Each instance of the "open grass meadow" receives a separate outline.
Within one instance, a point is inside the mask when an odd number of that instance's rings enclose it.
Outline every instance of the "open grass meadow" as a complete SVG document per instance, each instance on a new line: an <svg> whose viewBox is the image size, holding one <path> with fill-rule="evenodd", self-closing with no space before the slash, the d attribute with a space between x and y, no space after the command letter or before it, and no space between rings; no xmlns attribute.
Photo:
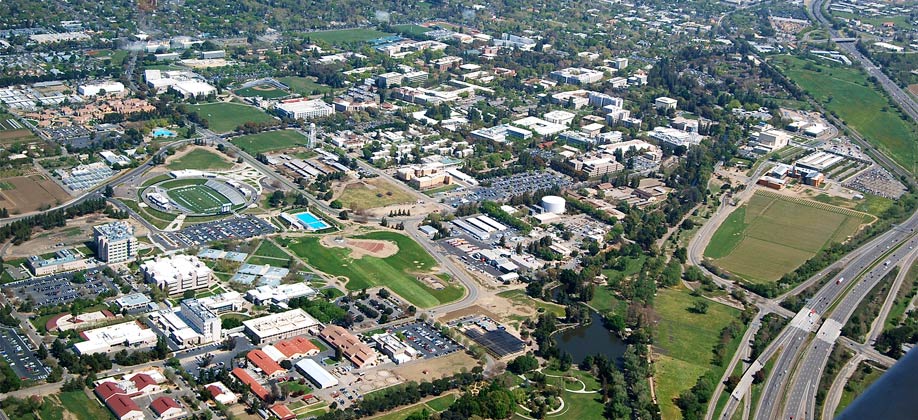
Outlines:
<svg viewBox="0 0 918 420"><path fill-rule="evenodd" d="M364 42L383 37L391 36L391 33L382 32L374 29L359 28L354 29L332 30L324 31L310 32L303 35L312 41L322 41L334 45L338 45L346 43L360 42Z"/></svg>
<svg viewBox="0 0 918 420"><path fill-rule="evenodd" d="M308 139L304 136L296 131L292 130L278 130L274 131L269 131L256 134L242 136L233 138L231 142L251 155L267 152L286 149L305 144Z"/></svg>
<svg viewBox="0 0 918 420"><path fill-rule="evenodd" d="M393 232L379 231L353 237L359 239L369 239L389 241L397 244L399 250L395 255L385 258L367 256L357 259L350 258L351 250L343 248L328 248L321 245L317 236L299 238L289 244L289 248L311 266L332 276L342 276L349 279L346 285L348 290L357 290L383 285L419 308L426 308L457 300L463 296L464 291L462 287L455 285L449 285L439 291L429 287L416 277L423 275L435 276L436 261L419 245L407 236Z"/></svg>
<svg viewBox="0 0 918 420"><path fill-rule="evenodd" d="M792 56L781 56L775 58L774 62L781 71L830 111L834 113L847 124L855 129L870 142L882 150L898 163L913 173L918 173L918 144L914 140L918 135L918 130L915 125L889 107L889 101L886 95L867 81L866 74L857 66L842 67L818 63Z"/></svg>
<svg viewBox="0 0 918 420"><path fill-rule="evenodd" d="M739 316L740 311L734 308L709 301L708 312L702 315L688 311L700 297L691 296L688 288L680 286L659 291L654 304L654 309L659 320L654 333L655 382L658 401L665 419L681 419L681 412L674 402L679 394L695 385L697 380L711 369L724 369L711 363L714 356L713 349L719 343L721 330ZM727 354L731 355L738 343L738 337L728 349Z"/></svg>
<svg viewBox="0 0 918 420"><path fill-rule="evenodd" d="M407 204L412 203L416 200L409 193L393 183L380 178L373 178L367 180L347 185L341 195L338 199L345 207L353 209L368 209L388 206L398 204Z"/></svg>
<svg viewBox="0 0 918 420"><path fill-rule="evenodd" d="M224 133L235 131L237 127L248 122L254 122L256 123L274 121L274 117L257 108L251 106L234 103L220 102L216 103L193 105L190 108L201 117L207 120L210 129L217 133Z"/></svg>
<svg viewBox="0 0 918 420"><path fill-rule="evenodd" d="M861 224L872 220L872 216L822 203L784 197L776 194L758 191L748 203L732 212L715 233L704 254L706 258L712 259L717 266L751 283L775 282L784 274L795 269L821 249L831 243L844 241L858 229Z"/></svg>
<svg viewBox="0 0 918 420"><path fill-rule="evenodd" d="M233 165L217 152L211 151L206 149L196 148L183 156L171 162L167 166L168 169L173 170L194 169L201 170L223 170L230 169Z"/></svg>
<svg viewBox="0 0 918 420"><path fill-rule="evenodd" d="M334 90L330 86L317 83L312 77L307 77L290 76L277 78L278 81L289 87L292 92L302 95L307 96L326 93Z"/></svg>
<svg viewBox="0 0 918 420"><path fill-rule="evenodd" d="M62 393L41 396L41 402L32 413L24 414L15 414L12 407L2 407L7 416L12 420L109 420L114 418L109 411L94 400L90 400L88 396L82 391L71 391Z"/></svg>
<svg viewBox="0 0 918 420"><path fill-rule="evenodd" d="M246 262L253 264L263 265L264 264L281 267L287 267L291 259L289 255L276 245L270 241L264 240Z"/></svg>
<svg viewBox="0 0 918 420"><path fill-rule="evenodd" d="M553 303L535 299L527 295L524 290L509 290L498 293L498 296L502 297L511 301L514 305L530 307L536 310L540 309L547 313L551 313L559 318L563 318L565 315L565 310L564 306Z"/></svg>

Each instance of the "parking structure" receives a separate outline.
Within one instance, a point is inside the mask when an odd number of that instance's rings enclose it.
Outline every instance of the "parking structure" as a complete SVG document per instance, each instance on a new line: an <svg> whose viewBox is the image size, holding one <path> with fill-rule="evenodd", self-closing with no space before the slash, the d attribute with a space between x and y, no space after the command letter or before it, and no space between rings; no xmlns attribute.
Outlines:
<svg viewBox="0 0 918 420"><path fill-rule="evenodd" d="M0 356L7 361L15 373L23 380L31 380L36 381L45 379L49 372L48 368L37 358L32 350L19 333L13 328L0 328Z"/></svg>
<svg viewBox="0 0 918 420"><path fill-rule="evenodd" d="M186 227L178 232L162 234L170 241L181 247L195 246L226 239L246 239L276 232L276 228L268 222L253 216L244 216L202 223Z"/></svg>
<svg viewBox="0 0 918 420"><path fill-rule="evenodd" d="M414 322L401 325L392 329L392 333L403 335L406 343L418 351L426 358L434 358L441 357L462 350L462 346L443 334L437 329L431 325L423 322Z"/></svg>
<svg viewBox="0 0 918 420"><path fill-rule="evenodd" d="M117 290L111 279L106 276L98 269L92 269L85 272L85 281L81 283L73 283L74 273L63 273L47 276L34 278L8 284L7 286L16 296L20 300L24 301L30 299L36 307L60 305L69 303L79 298L93 298L104 292Z"/></svg>

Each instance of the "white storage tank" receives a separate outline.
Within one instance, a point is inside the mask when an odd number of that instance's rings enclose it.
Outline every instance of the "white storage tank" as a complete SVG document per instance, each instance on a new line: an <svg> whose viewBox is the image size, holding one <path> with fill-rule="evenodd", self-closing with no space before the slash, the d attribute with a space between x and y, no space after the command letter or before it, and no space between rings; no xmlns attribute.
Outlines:
<svg viewBox="0 0 918 420"><path fill-rule="evenodd" d="M541 201L541 206L544 212L549 213L558 214L562 214L565 212L565 208L566 202L564 198L557 196L549 195L543 197Z"/></svg>

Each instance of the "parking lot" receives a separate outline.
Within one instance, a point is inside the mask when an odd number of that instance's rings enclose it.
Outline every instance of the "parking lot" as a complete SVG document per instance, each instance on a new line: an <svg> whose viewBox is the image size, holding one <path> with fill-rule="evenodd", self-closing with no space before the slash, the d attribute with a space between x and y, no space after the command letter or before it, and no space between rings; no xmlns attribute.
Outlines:
<svg viewBox="0 0 918 420"><path fill-rule="evenodd" d="M14 372L23 380L42 380L46 378L48 374L47 368L37 358L24 339L13 329L9 328L0 328L0 356L9 363Z"/></svg>
<svg viewBox="0 0 918 420"><path fill-rule="evenodd" d="M72 283L74 273L63 273L50 276L41 277L10 283L7 287L22 301L31 299L36 307L60 305L69 303L79 298L94 298L105 291L116 290L116 285L99 270L93 269L85 272L85 283Z"/></svg>
<svg viewBox="0 0 918 420"><path fill-rule="evenodd" d="M277 230L273 225L261 219L251 216L247 216L202 223L186 227L176 233L163 233L162 235L179 247L189 247L227 239L245 239L273 233Z"/></svg>
<svg viewBox="0 0 918 420"><path fill-rule="evenodd" d="M398 298L391 294L388 298L383 298L375 294L373 294L364 299L351 299L346 296L340 298L335 304L342 306L346 305L349 313L351 314L355 321L351 328L358 329L372 328L378 323L388 323L406 317L407 315L403 308L407 305ZM361 305L365 308L369 308L369 313L359 310ZM380 321L380 317L385 314L387 318L382 322ZM374 311L378 314L372 317Z"/></svg>
<svg viewBox="0 0 918 420"><path fill-rule="evenodd" d="M401 333L409 345L423 354L425 358L434 358L447 355L463 349L460 345L442 334L434 327L426 323L420 322L414 322L399 326L393 329L393 333Z"/></svg>
<svg viewBox="0 0 918 420"><path fill-rule="evenodd" d="M465 190L465 194L456 194L445 202L451 206L456 207L461 204L486 200L502 202L512 197L541 190L547 190L554 187L563 188L570 186L572 182L570 178L550 171L529 172L494 178L489 187L478 187Z"/></svg>

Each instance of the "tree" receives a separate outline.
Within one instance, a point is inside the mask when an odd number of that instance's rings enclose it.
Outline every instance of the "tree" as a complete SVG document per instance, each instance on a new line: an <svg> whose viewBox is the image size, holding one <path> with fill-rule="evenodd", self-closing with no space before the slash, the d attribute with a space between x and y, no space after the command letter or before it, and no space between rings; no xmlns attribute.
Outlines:
<svg viewBox="0 0 918 420"><path fill-rule="evenodd" d="M709 305L707 301L703 300L699 300L694 302L694 304L692 308L690 308L690 312L692 312L698 314L703 314L707 313L708 307Z"/></svg>
<svg viewBox="0 0 918 420"><path fill-rule="evenodd" d="M511 372L520 375L531 371L538 368L538 360L534 356L529 354L519 356L509 363L508 362L507 369Z"/></svg>
<svg viewBox="0 0 918 420"><path fill-rule="evenodd" d="M339 218L342 220L348 220L349 218L348 212L346 210L342 210L339 214Z"/></svg>

